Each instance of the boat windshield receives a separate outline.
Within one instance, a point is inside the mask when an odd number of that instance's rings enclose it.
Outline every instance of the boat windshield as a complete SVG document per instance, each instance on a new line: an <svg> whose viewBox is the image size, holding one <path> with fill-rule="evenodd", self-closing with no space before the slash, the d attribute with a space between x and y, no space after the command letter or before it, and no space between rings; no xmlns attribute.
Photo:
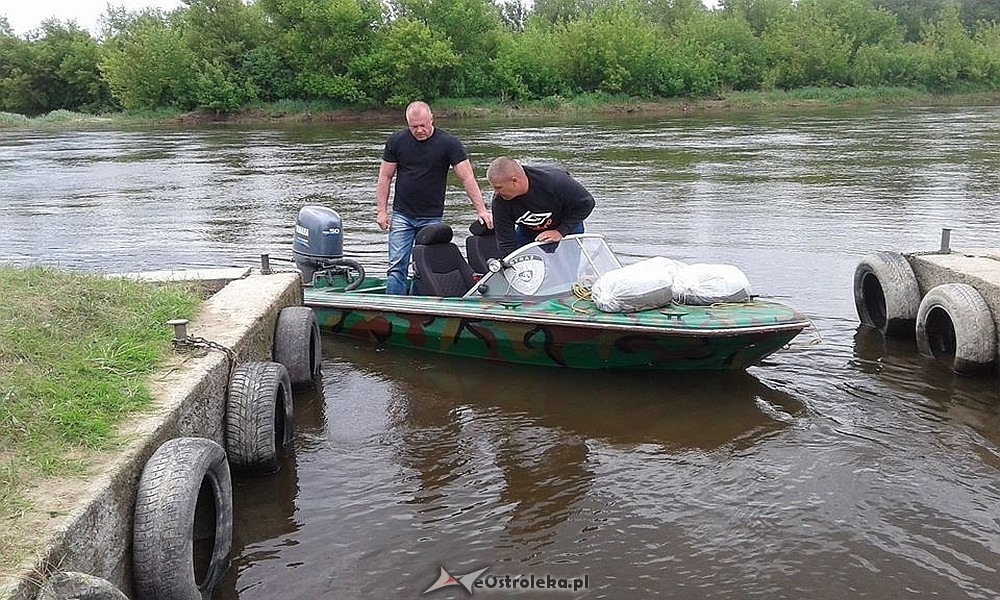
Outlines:
<svg viewBox="0 0 1000 600"><path fill-rule="evenodd" d="M621 264L601 235L584 233L566 236L558 243L531 243L508 254L502 261L502 268L497 272L487 273L464 297L511 298L533 298L566 294L576 283L589 288L602 273L620 268Z"/></svg>

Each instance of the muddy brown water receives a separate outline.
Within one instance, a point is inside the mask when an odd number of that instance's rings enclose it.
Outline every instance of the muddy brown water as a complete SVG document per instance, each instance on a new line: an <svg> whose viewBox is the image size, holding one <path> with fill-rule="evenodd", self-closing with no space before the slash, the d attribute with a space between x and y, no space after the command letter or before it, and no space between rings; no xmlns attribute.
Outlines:
<svg viewBox="0 0 1000 600"><path fill-rule="evenodd" d="M886 342L857 324L851 278L858 259L873 250L933 250L944 226L952 229L952 247L1000 246L1000 107L927 107L664 119L437 122L463 138L480 175L491 158L507 153L531 163L563 163L599 200L587 229L604 234L627 263L650 256L735 264L747 273L755 293L797 306L815 323L789 346L747 373L683 375L573 373L453 360L325 338L322 386L297 395L295 448L277 475L237 479L233 563L217 597L231 599L417 597L436 581L442 567L456 577L487 567L475 596L623 598L999 598L1000 585L1000 382L956 376L917 353L912 341ZM345 220L345 251L377 272L384 267L385 237L374 224L374 178L388 125L323 124L297 126L169 128L74 132L0 131L0 254L6 262L105 272L255 264L261 252L287 259L295 214L304 203L335 207ZM587 588L573 591L491 589L485 584L529 580L585 579ZM451 185L446 216L463 238L472 212L457 185ZM455 586L428 593L427 598L465 598L469 593Z"/></svg>

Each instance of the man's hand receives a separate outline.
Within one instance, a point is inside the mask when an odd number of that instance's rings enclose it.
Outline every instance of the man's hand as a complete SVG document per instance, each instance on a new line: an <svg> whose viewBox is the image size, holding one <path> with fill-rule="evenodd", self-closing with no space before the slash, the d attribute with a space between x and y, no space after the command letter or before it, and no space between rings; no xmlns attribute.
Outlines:
<svg viewBox="0 0 1000 600"><path fill-rule="evenodd" d="M536 236L535 241L543 243L552 243L560 241L563 237L561 233L557 230L548 230L542 232Z"/></svg>
<svg viewBox="0 0 1000 600"><path fill-rule="evenodd" d="M493 229L494 225L493 221L492 214L489 210L485 210L477 213L478 220L482 223L489 229Z"/></svg>
<svg viewBox="0 0 1000 600"><path fill-rule="evenodd" d="M388 231L390 223L390 219L387 211L383 210L377 210L377 216L376 221L379 227L383 231Z"/></svg>

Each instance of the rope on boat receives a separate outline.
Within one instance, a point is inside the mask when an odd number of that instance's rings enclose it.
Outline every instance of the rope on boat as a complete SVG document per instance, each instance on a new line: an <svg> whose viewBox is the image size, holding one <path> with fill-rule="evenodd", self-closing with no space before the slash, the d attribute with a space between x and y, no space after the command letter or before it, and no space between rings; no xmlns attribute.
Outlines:
<svg viewBox="0 0 1000 600"><path fill-rule="evenodd" d="M578 282L574 282L571 288L576 298L573 302L570 307L574 312L585 314L590 314L592 311L588 309L577 307L577 303L581 301L588 301L592 299L591 288Z"/></svg>
<svg viewBox="0 0 1000 600"><path fill-rule="evenodd" d="M813 331L815 333L815 337L808 342L808 345L818 345L823 343L822 335L819 329L815 324L812 319L807 316L806 317L810 327Z"/></svg>

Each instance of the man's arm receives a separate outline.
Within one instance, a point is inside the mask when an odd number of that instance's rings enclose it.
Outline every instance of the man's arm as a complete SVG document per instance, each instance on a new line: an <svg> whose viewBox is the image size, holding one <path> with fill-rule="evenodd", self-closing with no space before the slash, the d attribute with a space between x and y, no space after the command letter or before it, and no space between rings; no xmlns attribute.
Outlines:
<svg viewBox="0 0 1000 600"><path fill-rule="evenodd" d="M505 200L494 196L492 211L494 229L498 246L503 256L505 256L517 248L517 238L514 229L514 222L513 217L505 204Z"/></svg>
<svg viewBox="0 0 1000 600"><path fill-rule="evenodd" d="M386 231L389 227L388 202L390 186L392 179L396 172L397 165L383 160L380 165L376 189L376 204L377 214L376 221L381 230Z"/></svg>
<svg viewBox="0 0 1000 600"><path fill-rule="evenodd" d="M578 182L567 174L566 181L560 186L560 191L567 213L556 229L563 236L567 235L577 226L583 223L589 216L596 205L594 197Z"/></svg>
<svg viewBox="0 0 1000 600"><path fill-rule="evenodd" d="M478 218L489 228L493 229L494 225L493 217L490 211L486 209L480 188L472 167L470 161L466 159L454 165L454 169L466 192L473 205Z"/></svg>

